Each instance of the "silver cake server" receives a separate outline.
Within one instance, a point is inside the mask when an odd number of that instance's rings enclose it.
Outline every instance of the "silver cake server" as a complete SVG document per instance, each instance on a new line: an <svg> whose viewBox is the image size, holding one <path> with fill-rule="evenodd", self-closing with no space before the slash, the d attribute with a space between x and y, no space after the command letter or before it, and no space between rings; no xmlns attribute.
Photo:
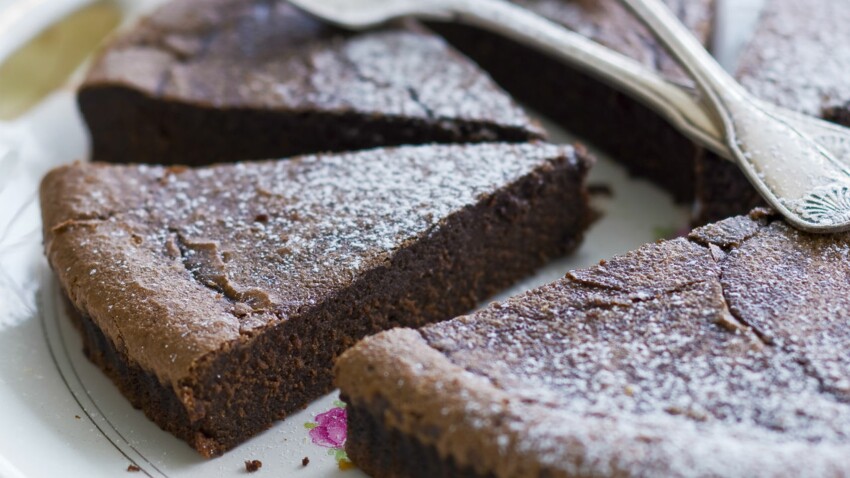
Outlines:
<svg viewBox="0 0 850 478"><path fill-rule="evenodd" d="M811 232L836 232L850 229L850 129L761 102L748 94L724 71L666 8L655 0L622 0L667 43L681 43L674 52L683 62L711 101L707 108L690 89L670 82L637 62L522 8L502 0L290 0L293 4L318 17L345 28L364 29L406 16L439 21L456 21L491 30L554 56L635 97L656 111L689 138L738 163L762 196L794 226Z"/></svg>
<svg viewBox="0 0 850 478"><path fill-rule="evenodd" d="M776 114L776 108L769 107L743 89L714 59L691 33L660 0L619 0L645 24L693 77L724 125L726 142L736 161L763 197L795 227L814 232L832 232L850 229L850 169L795 122Z"/></svg>

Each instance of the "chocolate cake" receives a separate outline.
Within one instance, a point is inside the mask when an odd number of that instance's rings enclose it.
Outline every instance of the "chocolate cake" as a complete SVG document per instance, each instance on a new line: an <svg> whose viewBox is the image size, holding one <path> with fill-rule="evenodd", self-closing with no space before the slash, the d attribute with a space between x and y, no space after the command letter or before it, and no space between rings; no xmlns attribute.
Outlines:
<svg viewBox="0 0 850 478"><path fill-rule="evenodd" d="M607 152L615 159L624 163L631 172L649 178L672 193L678 201L692 201L696 187L695 166L702 151L659 116L634 99L551 57L487 31L459 24L435 23L429 25L489 72L496 81L519 100ZM691 84L686 76L640 23L616 0L517 0L513 2L655 69L672 81ZM713 30L714 0L665 0L701 41L708 45Z"/></svg>
<svg viewBox="0 0 850 478"><path fill-rule="evenodd" d="M688 237L651 244L588 269L568 273L563 279L469 315L418 330L397 329L370 337L343 354L336 367L336 380L348 408L347 456L372 477L437 477L718 476L845 476L850 474L850 343L847 257L850 253L850 235L810 235L795 230L763 210L694 230Z"/></svg>
<svg viewBox="0 0 850 478"><path fill-rule="evenodd" d="M92 157L97 161L199 164L237 160L274 158L314 152L350 150L381 146L438 142L525 141L542 137L543 133L485 73L430 32L413 23L361 34L348 34L310 18L282 0L174 0L113 41L95 62L78 93L79 105L92 136Z"/></svg>
<svg viewBox="0 0 850 478"><path fill-rule="evenodd" d="M481 65L516 98L602 149L621 162L633 173L650 179L670 192L677 201L694 203L693 223L702 224L745 212L764 203L735 164L695 145L663 119L636 100L546 55L481 29L455 24L435 23L428 25ZM676 83L688 84L692 83L646 29L641 25L615 0L513 0L518 4L642 63ZM763 48L775 56L788 55L789 62L796 65L791 76L754 63L752 69L764 75L764 80L749 80L744 83L759 95L761 81L787 81L791 88L810 89L807 85L820 84L822 77L811 73L835 62L828 58L833 45L812 33L804 56L799 46L792 46L799 31L785 36L785 47L773 40L763 25L751 50ZM706 46L712 38L715 4L714 0L664 0L667 4ZM791 0L779 0L778 8L767 7L767 11L796 10L792 12L767 14L786 16L788 28L800 17L814 18L799 11L810 7ZM830 34L838 35L841 15L835 15L829 24L817 19L808 24L815 33L818 24L835 25ZM842 10L842 6L834 2L829 9L820 9L816 15L827 17L830 10ZM840 83L841 75L831 74L825 82ZM778 103L800 110L808 110L785 100ZM819 68L805 68L817 62ZM777 89L777 98L784 93Z"/></svg>
<svg viewBox="0 0 850 478"><path fill-rule="evenodd" d="M589 219L584 179L590 161L579 149L535 143L517 144L490 143L464 146L436 145L368 150L361 152L198 168L79 163L54 169L42 181L41 196L46 255L81 327L87 355L110 376L127 398L160 426L186 441L206 457L220 454L332 389L331 362L345 349L364 336L395 326L416 327L470 311L478 302L528 274L547 260L576 248Z"/></svg>

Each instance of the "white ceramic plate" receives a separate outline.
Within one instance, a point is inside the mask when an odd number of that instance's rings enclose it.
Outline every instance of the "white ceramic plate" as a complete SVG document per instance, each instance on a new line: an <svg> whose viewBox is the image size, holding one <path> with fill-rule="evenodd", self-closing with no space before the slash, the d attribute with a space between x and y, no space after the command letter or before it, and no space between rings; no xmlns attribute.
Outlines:
<svg viewBox="0 0 850 478"><path fill-rule="evenodd" d="M261 460L262 468L253 476L338 477L354 478L364 476L358 469L340 469L341 452L331 447L343 440L335 421L336 393L331 393L218 459L205 460L179 440L155 426L125 400L109 380L83 356L80 336L66 317L57 286L42 256L39 212L36 191L40 178L50 167L87 157L87 137L74 103L72 84L52 94L33 110L13 123L0 123L0 477L83 476L124 476L130 464L139 468L138 476L185 477L245 476L245 460ZM591 183L607 183L614 192L613 198L595 197L596 206L605 216L593 226L581 248L570 257L555 261L498 297L503 298L561 277L567 270L587 266L687 226L687 209L674 205L668 195L644 181L629 178L620 167L598 154L600 160L591 175ZM46 25L88 0L51 0L52 9L42 0L0 0L0 59ZM737 0L726 8L721 19L735 18L719 25L726 41L718 48L727 63L744 38L760 0ZM26 26L10 27L10 9L29 7ZM160 0L126 2L128 17ZM569 135L550 126L554 141L569 141ZM301 466L305 456L310 464Z"/></svg>

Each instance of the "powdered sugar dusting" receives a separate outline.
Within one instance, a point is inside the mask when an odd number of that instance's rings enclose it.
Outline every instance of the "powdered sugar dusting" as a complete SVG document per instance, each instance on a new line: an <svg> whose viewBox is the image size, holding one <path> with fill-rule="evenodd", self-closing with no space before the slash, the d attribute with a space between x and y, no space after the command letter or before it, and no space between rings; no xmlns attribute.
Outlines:
<svg viewBox="0 0 850 478"><path fill-rule="evenodd" d="M543 175L557 181L560 174L579 174L583 170L572 148L540 144L492 144L416 146L197 168L81 163L56 169L46 177L42 190L47 236L47 255L75 305L97 321L98 326L146 369L156 371L162 380L182 378L199 358L243 336L318 307L370 272L382 270L400 250L442 231L444 221L455 212L487 203L488 199L529 176Z"/></svg>
<svg viewBox="0 0 850 478"><path fill-rule="evenodd" d="M150 184L141 204L113 217L118 222L152 225L144 236L144 244L183 256L183 261L198 280L224 292L230 298L255 310L278 310L282 318L303 306L313 304L322 291L345 286L363 271L385 260L406 242L430 233L449 215L476 202L551 161L575 161L569 148L541 145L488 144L472 146L429 146L367 151L359 153L305 157L294 160L233 164L193 170L176 170L157 167L118 167L97 169L104 183L142 182Z"/></svg>
<svg viewBox="0 0 850 478"><path fill-rule="evenodd" d="M845 236L810 237L778 222L753 231L753 221L732 221L727 228L739 228L747 239L724 254L682 239L651 245L588 270L570 273L566 278L465 317L423 328L423 337L456 364L486 379L509 397L482 409L481 401L467 396L464 425L498 444L509 440L513 445L502 451L519 460L533 460L559 476L589 475L670 476L840 475L850 473L850 402L845 387L850 375L846 360L848 308L842 294L848 282L843 266L849 247Z"/></svg>
<svg viewBox="0 0 850 478"><path fill-rule="evenodd" d="M134 31L118 40L100 63L106 80L134 84L157 96L192 103L222 107L301 112L352 113L437 121L474 121L482 130L480 140L494 140L499 133L484 126L521 129L514 133L526 137L542 134L519 107L475 64L455 52L440 38L418 27L395 27L353 35L344 33L312 18L286 2L219 0L179 0L166 5ZM145 78L125 74L143 67L146 73ZM448 130L460 125L440 125Z"/></svg>
<svg viewBox="0 0 850 478"><path fill-rule="evenodd" d="M850 272L846 265L850 259L850 238L846 235L814 236L799 232L781 222L776 222L768 226L770 233L759 234L731 252L729 258L724 264L723 285L731 309L746 320L777 347L791 352L818 381L823 389L845 403L850 404L850 354L846 352L850 339L849 323L850 299L846 292L850 283Z"/></svg>

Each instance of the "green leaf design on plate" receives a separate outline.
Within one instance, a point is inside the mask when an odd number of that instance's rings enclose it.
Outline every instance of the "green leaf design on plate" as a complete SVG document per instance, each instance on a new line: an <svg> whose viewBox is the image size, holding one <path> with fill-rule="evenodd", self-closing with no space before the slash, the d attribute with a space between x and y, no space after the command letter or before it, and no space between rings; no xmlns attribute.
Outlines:
<svg viewBox="0 0 850 478"><path fill-rule="evenodd" d="M335 461L350 461L347 454L343 448L331 448L327 450L327 454L334 457Z"/></svg>

